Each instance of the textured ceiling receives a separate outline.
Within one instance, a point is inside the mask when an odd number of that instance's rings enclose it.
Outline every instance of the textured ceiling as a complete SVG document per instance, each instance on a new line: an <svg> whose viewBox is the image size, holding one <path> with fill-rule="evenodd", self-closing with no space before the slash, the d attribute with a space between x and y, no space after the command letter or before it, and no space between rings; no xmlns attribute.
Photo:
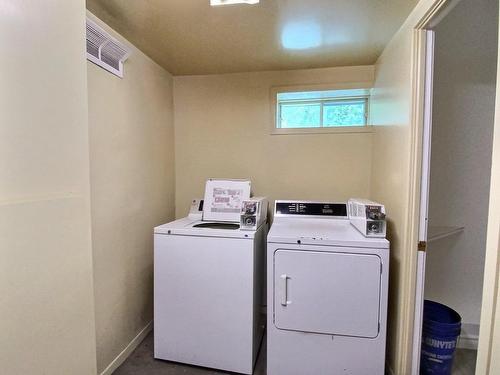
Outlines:
<svg viewBox="0 0 500 375"><path fill-rule="evenodd" d="M292 69L373 64L387 43L419 0L262 0L259 5L239 5L214 8L209 6L209 0L86 0L88 9L174 75L201 74Z"/></svg>

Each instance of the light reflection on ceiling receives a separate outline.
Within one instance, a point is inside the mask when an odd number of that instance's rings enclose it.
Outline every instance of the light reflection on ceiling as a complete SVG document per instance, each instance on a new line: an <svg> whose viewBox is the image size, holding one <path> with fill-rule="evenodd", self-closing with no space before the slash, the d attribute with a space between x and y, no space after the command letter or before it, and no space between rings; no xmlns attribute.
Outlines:
<svg viewBox="0 0 500 375"><path fill-rule="evenodd" d="M322 31L320 26L317 22L311 21L294 21L284 25L281 36L282 48L294 50L301 50L321 47L323 43Z"/></svg>

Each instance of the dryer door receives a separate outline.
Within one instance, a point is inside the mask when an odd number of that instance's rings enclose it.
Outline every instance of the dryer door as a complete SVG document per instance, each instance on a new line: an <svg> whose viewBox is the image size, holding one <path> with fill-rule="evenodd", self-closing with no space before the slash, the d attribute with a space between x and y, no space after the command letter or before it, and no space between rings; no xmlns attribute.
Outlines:
<svg viewBox="0 0 500 375"><path fill-rule="evenodd" d="M376 255L307 251L280 249L274 253L274 320L276 327L280 329L338 335L374 338L378 335L379 329L381 270L381 259Z"/></svg>

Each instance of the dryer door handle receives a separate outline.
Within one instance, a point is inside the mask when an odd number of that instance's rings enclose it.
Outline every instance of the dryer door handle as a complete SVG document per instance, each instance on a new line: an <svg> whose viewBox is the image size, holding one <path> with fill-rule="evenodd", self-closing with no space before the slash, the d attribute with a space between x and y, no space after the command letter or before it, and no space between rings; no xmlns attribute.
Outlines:
<svg viewBox="0 0 500 375"><path fill-rule="evenodd" d="M287 298L288 290L288 282L287 282L289 277L285 274L282 274L280 277L280 291L281 305L283 306L287 306L289 302L288 302Z"/></svg>

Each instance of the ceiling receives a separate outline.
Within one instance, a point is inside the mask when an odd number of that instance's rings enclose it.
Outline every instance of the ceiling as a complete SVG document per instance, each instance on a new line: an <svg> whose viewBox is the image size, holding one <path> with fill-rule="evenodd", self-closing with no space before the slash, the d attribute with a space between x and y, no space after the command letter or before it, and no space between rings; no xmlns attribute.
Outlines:
<svg viewBox="0 0 500 375"><path fill-rule="evenodd" d="M88 9L171 73L175 75L203 74L294 69L373 64L387 43L419 0L263 0L257 5L239 5L211 8L208 0L86 0Z"/></svg>

